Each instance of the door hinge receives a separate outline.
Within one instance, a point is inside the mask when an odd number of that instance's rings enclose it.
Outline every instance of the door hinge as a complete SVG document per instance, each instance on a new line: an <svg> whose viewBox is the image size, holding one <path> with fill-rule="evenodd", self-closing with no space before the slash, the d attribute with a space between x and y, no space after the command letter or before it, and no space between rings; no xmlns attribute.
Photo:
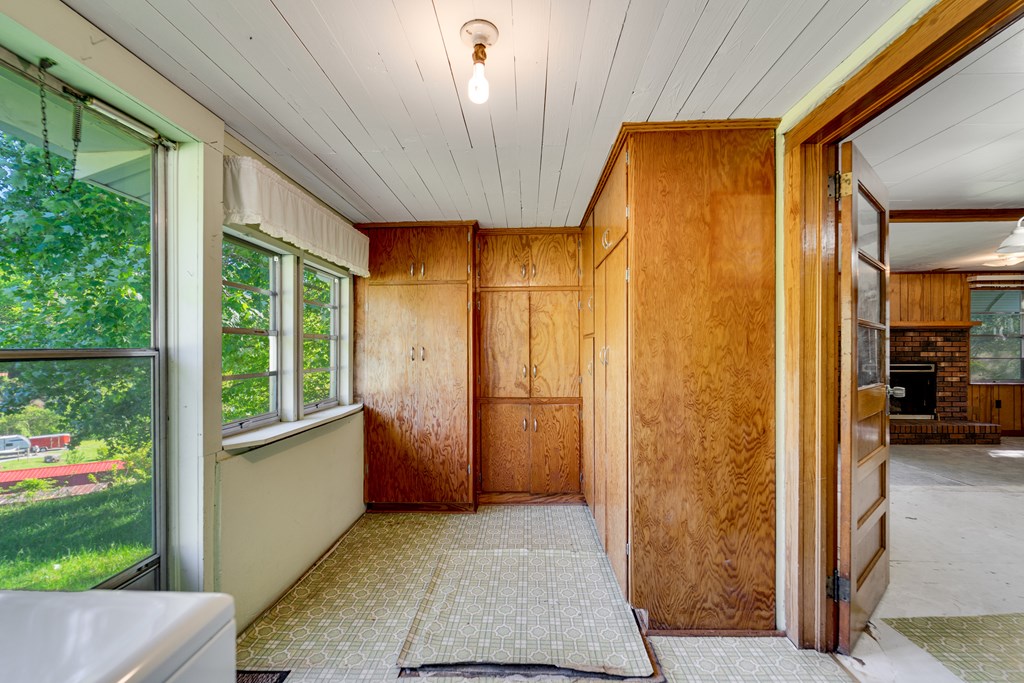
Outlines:
<svg viewBox="0 0 1024 683"><path fill-rule="evenodd" d="M628 282L630 281L630 269L627 267L625 271L625 281Z"/></svg>
<svg viewBox="0 0 1024 683"><path fill-rule="evenodd" d="M852 173L840 173L838 172L827 177L828 191L828 196L832 199L837 199L852 195Z"/></svg>
<svg viewBox="0 0 1024 683"><path fill-rule="evenodd" d="M851 593L850 592L850 579L840 576L838 570L834 570L832 574L826 578L826 594L827 598L838 602L850 602Z"/></svg>

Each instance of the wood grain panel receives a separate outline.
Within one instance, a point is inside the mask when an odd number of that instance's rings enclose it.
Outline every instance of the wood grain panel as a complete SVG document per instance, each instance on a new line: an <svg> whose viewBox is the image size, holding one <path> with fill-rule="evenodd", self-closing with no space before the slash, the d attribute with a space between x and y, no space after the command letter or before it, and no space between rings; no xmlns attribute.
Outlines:
<svg viewBox="0 0 1024 683"><path fill-rule="evenodd" d="M413 229L368 229L364 232L369 236L369 268L371 275L368 281L372 284L406 282L413 282L417 276L417 258Z"/></svg>
<svg viewBox="0 0 1024 683"><path fill-rule="evenodd" d="M579 325L578 294L573 291L530 292L530 325L531 397L576 397L580 396L579 379L579 355L578 351Z"/></svg>
<svg viewBox="0 0 1024 683"><path fill-rule="evenodd" d="M722 130L637 135L631 140L630 179L631 222L640 227L630 239L632 274L629 293L633 357L629 378L631 385L631 603L650 611L652 627L679 629L772 630L775 626L775 474L774 411L775 391L774 138L771 130ZM728 245L745 243L743 258L738 258Z"/></svg>
<svg viewBox="0 0 1024 683"><path fill-rule="evenodd" d="M482 492L529 492L531 488L530 442L530 404L483 404L479 406L481 420L481 458Z"/></svg>
<svg viewBox="0 0 1024 683"><path fill-rule="evenodd" d="M531 410L532 418L530 437L531 470L530 491L536 494L565 493L580 493L580 438L579 407L575 405L534 405Z"/></svg>
<svg viewBox="0 0 1024 683"><path fill-rule="evenodd" d="M480 312L480 396L487 397L524 398L530 396L530 293L523 291L479 292Z"/></svg>
<svg viewBox="0 0 1024 683"><path fill-rule="evenodd" d="M530 273L530 237L522 234L502 235L478 233L477 273L478 287L528 286Z"/></svg>
<svg viewBox="0 0 1024 683"><path fill-rule="evenodd" d="M606 385L606 375L603 357L606 340L605 312L606 308L606 274L607 268L603 263L595 269L595 324L594 425L594 475L595 479L593 511L598 534L603 547L607 550L606 526L607 464L606 441L607 398Z"/></svg>
<svg viewBox="0 0 1024 683"><path fill-rule="evenodd" d="M890 314L890 323L899 327L901 323L922 322L953 322L966 324L970 322L970 293L967 281L968 273L892 273L889 278Z"/></svg>
<svg viewBox="0 0 1024 683"><path fill-rule="evenodd" d="M469 279L470 227L424 227L412 229L416 261L415 271L418 281L464 281Z"/></svg>
<svg viewBox="0 0 1024 683"><path fill-rule="evenodd" d="M1013 385L973 384L968 387L968 402L969 420L999 424L1004 435L1015 432L1019 435L1024 431L1024 385L1019 384ZM996 401L1000 401L1000 407L996 408Z"/></svg>
<svg viewBox="0 0 1024 683"><path fill-rule="evenodd" d="M578 287L580 283L579 276L579 232L570 234L532 235L529 239L530 247L531 273L530 286L549 286Z"/></svg>
<svg viewBox="0 0 1024 683"><path fill-rule="evenodd" d="M582 436L581 453L581 473L583 477L583 493L593 515L595 507L594 495L595 491L594 434L594 378L595 370L594 339L591 335L581 340L580 357L582 369L582 417L581 432Z"/></svg>
<svg viewBox="0 0 1024 683"><path fill-rule="evenodd" d="M626 233L627 227L626 211L627 201L627 176L626 151L629 147L628 141L616 158L594 209L595 223L594 232L595 248L595 262L600 263Z"/></svg>
<svg viewBox="0 0 1024 683"><path fill-rule="evenodd" d="M583 335L594 334L594 217L592 212L586 222L581 241L581 270L582 274L581 289L581 329Z"/></svg>
<svg viewBox="0 0 1024 683"><path fill-rule="evenodd" d="M606 260L605 330L606 340L606 414L605 431L606 475L606 521L607 553L624 597L629 598L629 572L626 545L629 541L629 523L628 506L629 490L627 433L628 403L627 371L629 358L627 344L627 291L626 272L628 261L628 240L622 239Z"/></svg>
<svg viewBox="0 0 1024 683"><path fill-rule="evenodd" d="M479 495L479 505L576 505L581 506L586 504L581 493L554 494L507 493L503 492L499 493L486 492Z"/></svg>

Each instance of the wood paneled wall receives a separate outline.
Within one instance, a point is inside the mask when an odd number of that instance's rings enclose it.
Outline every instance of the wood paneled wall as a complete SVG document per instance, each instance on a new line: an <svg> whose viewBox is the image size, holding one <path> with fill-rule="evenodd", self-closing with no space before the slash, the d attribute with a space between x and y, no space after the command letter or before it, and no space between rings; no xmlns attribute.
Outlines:
<svg viewBox="0 0 1024 683"><path fill-rule="evenodd" d="M1004 435L1008 433L1024 434L1024 385L1009 385L971 384L968 391L968 418L974 421L999 424ZM1000 408L996 407L996 400L1000 401Z"/></svg>

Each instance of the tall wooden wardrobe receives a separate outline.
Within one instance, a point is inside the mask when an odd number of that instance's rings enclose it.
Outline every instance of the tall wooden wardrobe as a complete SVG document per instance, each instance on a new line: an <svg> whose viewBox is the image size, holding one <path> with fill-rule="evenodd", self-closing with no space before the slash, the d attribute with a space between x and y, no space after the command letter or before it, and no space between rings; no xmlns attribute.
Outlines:
<svg viewBox="0 0 1024 683"><path fill-rule="evenodd" d="M732 121L624 126L583 223L583 312L580 348L583 369L583 459L584 489L608 556L625 595L634 606L649 610L653 630L769 631L775 628L775 258L774 121Z"/></svg>
<svg viewBox="0 0 1024 683"><path fill-rule="evenodd" d="M359 225L370 237L370 278L359 278L356 289L356 394L364 402L365 500L370 509L470 510L474 508L471 411L473 362L472 253L475 222L431 225L405 224Z"/></svg>
<svg viewBox="0 0 1024 683"><path fill-rule="evenodd" d="M580 311L579 230L519 229L480 230L477 239L477 304L479 311L477 410L480 460L478 483L482 502L519 501L544 496L580 496L580 372L578 348Z"/></svg>

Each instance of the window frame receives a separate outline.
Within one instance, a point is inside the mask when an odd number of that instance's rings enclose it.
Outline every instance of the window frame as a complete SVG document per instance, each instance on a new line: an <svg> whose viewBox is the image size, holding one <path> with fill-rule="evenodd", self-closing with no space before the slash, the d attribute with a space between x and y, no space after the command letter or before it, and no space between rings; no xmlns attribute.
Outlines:
<svg viewBox="0 0 1024 683"><path fill-rule="evenodd" d="M342 350L341 345L343 337L342 317L345 307L343 300L343 286L344 276L323 269L304 261L301 265L301 291L299 295L302 311L306 305L329 309L330 313L329 331L327 335L306 332L303 315L300 350L302 354L302 361L299 367L301 378L299 384L303 416L322 410L339 405L341 401L342 379L341 375L342 361ZM306 368L304 353L306 340L325 340L329 342L330 352L329 366L325 368ZM304 273L309 270L322 279L330 278L330 302L326 304L306 298ZM330 391L325 399L312 402L307 402L305 394L305 379L308 374L329 372Z"/></svg>
<svg viewBox="0 0 1024 683"><path fill-rule="evenodd" d="M1024 384L1024 288L980 288L970 288L971 304L970 318L972 322L982 324L975 316L996 315L992 313L976 313L973 309L973 299L975 292L988 291L1018 292L1018 309L1016 314L1020 319L1020 333L1011 335L975 334L975 327L971 328L969 335L968 370L969 383L975 385L1019 385ZM1020 376L1012 379L980 379L975 377L973 367L974 360L1019 360L1021 364ZM995 358L987 359L975 357L975 339L1017 339L1019 348L1019 356L1014 358Z"/></svg>

